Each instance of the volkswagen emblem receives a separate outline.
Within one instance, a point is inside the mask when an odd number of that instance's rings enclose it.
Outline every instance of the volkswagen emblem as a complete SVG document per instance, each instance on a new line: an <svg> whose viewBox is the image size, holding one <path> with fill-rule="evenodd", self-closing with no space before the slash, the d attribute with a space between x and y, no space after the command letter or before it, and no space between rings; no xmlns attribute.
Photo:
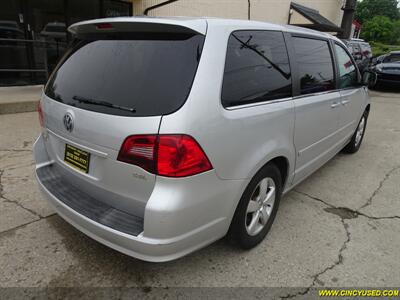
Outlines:
<svg viewBox="0 0 400 300"><path fill-rule="evenodd" d="M74 128L73 117L70 113L66 113L64 116L63 121L65 129L69 132L72 132L73 128Z"/></svg>

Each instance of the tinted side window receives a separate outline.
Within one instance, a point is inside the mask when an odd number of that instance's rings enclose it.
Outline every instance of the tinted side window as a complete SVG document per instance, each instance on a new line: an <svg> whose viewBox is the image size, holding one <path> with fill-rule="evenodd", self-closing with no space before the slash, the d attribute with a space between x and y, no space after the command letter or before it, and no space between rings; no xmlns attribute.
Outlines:
<svg viewBox="0 0 400 300"><path fill-rule="evenodd" d="M328 42L325 41L312 39L295 37L294 39L295 57L298 65L301 89L301 94L307 94L328 91L334 89L334 77L333 64Z"/></svg>
<svg viewBox="0 0 400 300"><path fill-rule="evenodd" d="M291 75L287 51L283 35L281 32L267 31L236 31L229 37L222 90L222 102L225 107L277 99L291 97L292 93Z"/></svg>
<svg viewBox="0 0 400 300"><path fill-rule="evenodd" d="M339 88L345 88L354 86L357 84L358 80L357 70L352 61L350 57L344 49L340 46L336 44L335 43L335 48L338 65L339 73Z"/></svg>
<svg viewBox="0 0 400 300"><path fill-rule="evenodd" d="M385 63L400 62L400 55L396 54L392 54L388 56L384 59L383 63L384 62Z"/></svg>

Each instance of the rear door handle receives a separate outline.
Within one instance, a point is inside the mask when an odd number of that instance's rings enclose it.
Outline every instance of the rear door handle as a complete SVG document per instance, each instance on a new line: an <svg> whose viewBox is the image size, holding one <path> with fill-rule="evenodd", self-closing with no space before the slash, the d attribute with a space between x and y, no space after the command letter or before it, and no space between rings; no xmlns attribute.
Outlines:
<svg viewBox="0 0 400 300"><path fill-rule="evenodd" d="M331 108L335 108L340 105L340 102L335 102L331 104Z"/></svg>
<svg viewBox="0 0 400 300"><path fill-rule="evenodd" d="M351 101L348 99L343 100L341 101L342 105L346 105Z"/></svg>

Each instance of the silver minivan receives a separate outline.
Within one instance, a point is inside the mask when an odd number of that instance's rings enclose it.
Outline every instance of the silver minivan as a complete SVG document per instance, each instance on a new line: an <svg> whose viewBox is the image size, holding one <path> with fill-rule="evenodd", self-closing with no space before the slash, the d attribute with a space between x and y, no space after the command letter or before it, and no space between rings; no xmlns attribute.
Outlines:
<svg viewBox="0 0 400 300"><path fill-rule="evenodd" d="M370 107L368 93L353 59L343 43L330 35L300 28L249 21L213 19L125 17L86 21L72 25L69 30L73 37L71 45L46 84L38 109L42 132L34 146L37 179L42 192L60 216L79 230L96 240L123 253L143 260L159 262L176 259L228 235L244 248L251 248L262 241L270 229L276 215L281 197L342 150L351 154L358 150L363 139Z"/></svg>

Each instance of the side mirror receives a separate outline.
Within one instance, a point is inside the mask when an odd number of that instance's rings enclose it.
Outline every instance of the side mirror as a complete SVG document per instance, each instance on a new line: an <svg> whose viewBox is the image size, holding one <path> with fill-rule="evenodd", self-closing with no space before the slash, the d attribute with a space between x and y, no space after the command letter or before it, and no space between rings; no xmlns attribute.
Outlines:
<svg viewBox="0 0 400 300"><path fill-rule="evenodd" d="M377 77L376 73L369 70L367 70L363 72L362 77L362 85L370 87L374 87L375 86L377 81Z"/></svg>

